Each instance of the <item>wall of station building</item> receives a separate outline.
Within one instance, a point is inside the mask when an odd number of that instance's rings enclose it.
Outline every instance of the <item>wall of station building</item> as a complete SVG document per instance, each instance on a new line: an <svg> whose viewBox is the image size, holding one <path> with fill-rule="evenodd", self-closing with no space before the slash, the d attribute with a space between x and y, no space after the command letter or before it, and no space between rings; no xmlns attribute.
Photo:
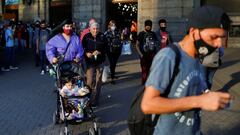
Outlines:
<svg viewBox="0 0 240 135"><path fill-rule="evenodd" d="M89 19L94 18L95 18L100 25L102 31L105 30L106 14L106 10L107 0L72 0L72 7L73 19L79 22L80 29L87 27Z"/></svg>
<svg viewBox="0 0 240 135"><path fill-rule="evenodd" d="M237 9L232 12L231 5L226 6L226 2L224 5L224 0L138 0L138 30L140 31L144 29L144 22L147 18L153 21L153 30L156 30L158 27L158 20L162 18L166 18L167 22L168 31L171 32L174 41L179 41L183 37L186 32L186 19L187 15L191 12L193 8L198 7L204 4L208 4L215 5L225 8L233 21L233 28L231 33L236 33L230 35L229 42L229 47L240 47L239 42L240 44L240 10ZM108 15L107 10L108 2L111 2L111 0L72 0L72 18L78 22L81 29L85 28L88 24L89 19L94 17L99 23L103 32L106 28L106 24L105 26L107 15ZM37 17L37 4L36 2L29 6L21 4L19 6L19 20L30 20L33 18ZM40 17L41 19L45 17L47 21L49 17L49 10L45 14L44 5L44 0L40 0ZM238 5L240 4L240 1L236 0L229 0L229 4ZM48 9L48 7L45 8Z"/></svg>
<svg viewBox="0 0 240 135"><path fill-rule="evenodd" d="M30 22L35 20L44 19L47 21L49 21L49 1L51 0L39 0L39 6L37 1L33 1L33 3L31 5L23 4L22 0L21 0L18 7L19 7L18 12L18 16L19 20L26 21Z"/></svg>

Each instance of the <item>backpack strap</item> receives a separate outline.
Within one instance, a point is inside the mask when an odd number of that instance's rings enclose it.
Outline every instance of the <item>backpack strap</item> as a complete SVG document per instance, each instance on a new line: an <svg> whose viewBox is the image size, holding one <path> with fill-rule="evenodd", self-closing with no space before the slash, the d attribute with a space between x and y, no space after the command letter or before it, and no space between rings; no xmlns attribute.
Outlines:
<svg viewBox="0 0 240 135"><path fill-rule="evenodd" d="M166 90L167 90L165 94L162 96L167 97L169 95L172 85L176 77L179 72L179 67L181 56L180 51L177 46L176 44L170 44L168 47L172 49L175 53L176 54L175 59L175 63L174 68L173 75ZM153 120L153 126L156 126L158 119L160 115L158 114L156 114Z"/></svg>

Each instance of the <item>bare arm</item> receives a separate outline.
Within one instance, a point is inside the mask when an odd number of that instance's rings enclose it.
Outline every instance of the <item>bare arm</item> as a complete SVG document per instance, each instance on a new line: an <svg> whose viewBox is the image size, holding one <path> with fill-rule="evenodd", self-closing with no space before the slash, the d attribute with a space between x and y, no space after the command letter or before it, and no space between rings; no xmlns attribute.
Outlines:
<svg viewBox="0 0 240 135"><path fill-rule="evenodd" d="M145 88L145 90L141 105L142 111L146 114L157 114L170 113L186 111L193 109L197 109L197 108L209 111L214 111L225 108L226 104L228 103L231 98L231 97L228 93L216 92L210 92L197 96L192 96L172 99L163 97L160 96L160 92L153 87L151 86Z"/></svg>

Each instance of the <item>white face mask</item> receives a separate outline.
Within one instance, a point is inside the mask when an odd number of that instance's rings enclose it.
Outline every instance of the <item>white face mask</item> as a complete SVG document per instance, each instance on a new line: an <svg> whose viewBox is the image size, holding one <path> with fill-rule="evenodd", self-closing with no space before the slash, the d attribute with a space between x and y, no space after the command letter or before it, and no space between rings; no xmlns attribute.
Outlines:
<svg viewBox="0 0 240 135"><path fill-rule="evenodd" d="M117 28L115 26L111 26L111 30L113 31Z"/></svg>

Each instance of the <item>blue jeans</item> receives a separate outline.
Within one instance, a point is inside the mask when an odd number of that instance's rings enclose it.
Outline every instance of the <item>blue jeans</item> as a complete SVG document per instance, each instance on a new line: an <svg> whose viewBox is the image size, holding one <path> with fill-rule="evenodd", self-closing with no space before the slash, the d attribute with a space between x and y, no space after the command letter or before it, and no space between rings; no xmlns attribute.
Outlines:
<svg viewBox="0 0 240 135"><path fill-rule="evenodd" d="M15 48L13 47L6 47L5 50L5 68L9 68L10 64L12 66L15 66Z"/></svg>
<svg viewBox="0 0 240 135"><path fill-rule="evenodd" d="M218 68L207 67L206 70L207 83L208 89L211 89L213 83L213 79L214 75Z"/></svg>
<svg viewBox="0 0 240 135"><path fill-rule="evenodd" d="M40 50L39 52L40 62L41 70L45 70L46 64L46 60L47 62L46 57L46 55L45 50Z"/></svg>

